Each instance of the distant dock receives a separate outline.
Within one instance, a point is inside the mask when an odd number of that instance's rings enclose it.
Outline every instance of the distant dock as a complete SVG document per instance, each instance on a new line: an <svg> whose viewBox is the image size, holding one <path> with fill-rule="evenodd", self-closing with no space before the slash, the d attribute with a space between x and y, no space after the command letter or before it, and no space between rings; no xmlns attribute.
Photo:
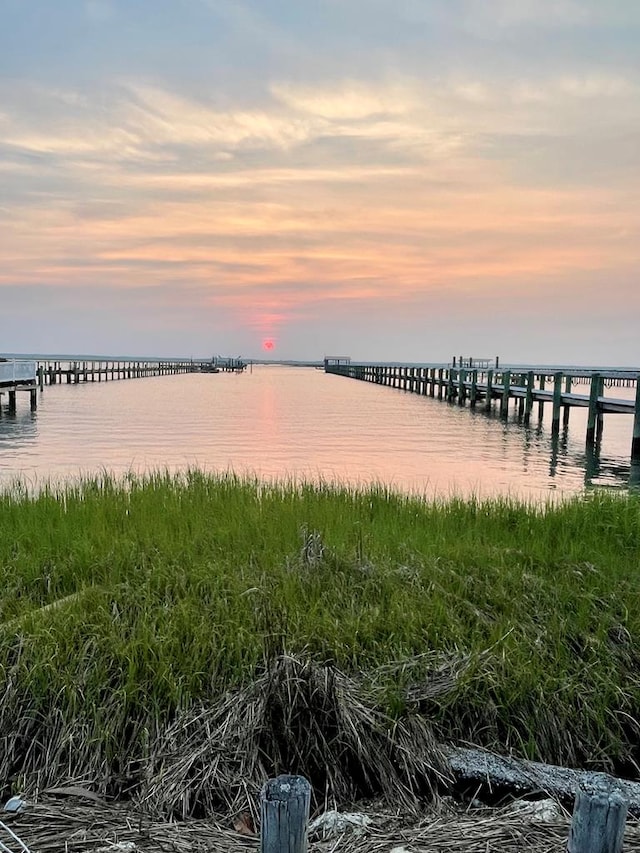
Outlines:
<svg viewBox="0 0 640 853"><path fill-rule="evenodd" d="M247 368L247 362L241 358L217 356L212 359L144 359L89 357L76 358L65 356L55 357L37 356L31 357L0 358L0 414L2 410L2 395L8 394L8 412L15 412L17 395L21 392L29 392L31 411L37 410L38 390L43 391L46 385L68 384L75 385L89 383L203 372L211 373L230 372L241 373Z"/></svg>
<svg viewBox="0 0 640 853"><path fill-rule="evenodd" d="M353 363L350 359L326 357L325 372L395 388L461 405L468 402L471 408L482 406L490 412L497 400L501 417L506 418L513 406L525 425L529 425L536 405L538 418L542 419L545 403L552 406L552 434L558 434L561 424L568 426L571 408L587 408L586 445L591 448L601 440L605 414L625 414L633 416L633 428L630 455L632 464L640 464L640 369L616 369L591 367L509 366L487 359L456 359L450 364ZM617 398L603 395L605 387L623 387L636 388L635 399ZM575 393L574 386L589 385L589 394Z"/></svg>
<svg viewBox="0 0 640 853"><path fill-rule="evenodd" d="M40 386L65 383L70 384L160 376L194 372L198 364L190 360L163 360L93 359L91 360L43 360L38 362L38 381Z"/></svg>

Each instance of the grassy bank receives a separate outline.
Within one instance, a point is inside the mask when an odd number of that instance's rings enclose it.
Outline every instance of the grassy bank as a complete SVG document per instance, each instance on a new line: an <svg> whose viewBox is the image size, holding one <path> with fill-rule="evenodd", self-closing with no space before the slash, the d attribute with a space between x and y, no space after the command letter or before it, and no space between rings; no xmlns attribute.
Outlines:
<svg viewBox="0 0 640 853"><path fill-rule="evenodd" d="M268 486L193 472L179 479L160 474L143 479L89 481L61 492L46 489L32 498L15 490L0 497L0 737L6 748L0 759L0 782L15 787L35 778L39 785L63 778L109 779L114 790L134 787L153 746L180 714L219 701L228 690L246 690L283 651L330 664L356 681L394 719L418 713L430 720L439 739L467 741L545 761L633 770L640 755L640 501L598 494L544 507L529 507L507 499L429 503L390 494L382 488L359 492L312 486Z"/></svg>

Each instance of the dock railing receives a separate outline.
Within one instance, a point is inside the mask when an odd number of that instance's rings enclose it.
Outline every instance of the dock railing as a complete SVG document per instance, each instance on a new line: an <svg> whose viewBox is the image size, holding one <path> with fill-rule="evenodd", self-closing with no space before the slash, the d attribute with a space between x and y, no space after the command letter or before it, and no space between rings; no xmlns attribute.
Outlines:
<svg viewBox="0 0 640 853"><path fill-rule="evenodd" d="M37 366L35 361L9 360L0 362L0 385L31 384L36 382L37 372Z"/></svg>

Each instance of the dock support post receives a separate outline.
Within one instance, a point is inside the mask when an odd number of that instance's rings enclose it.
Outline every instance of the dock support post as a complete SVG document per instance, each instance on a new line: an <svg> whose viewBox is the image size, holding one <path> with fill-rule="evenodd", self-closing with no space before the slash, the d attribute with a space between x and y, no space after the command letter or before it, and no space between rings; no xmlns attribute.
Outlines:
<svg viewBox="0 0 640 853"><path fill-rule="evenodd" d="M563 416L563 425L565 428L568 427L570 418L570 410L571 406L567 403L564 407ZM570 393L572 389L572 377L569 375L567 375L565 381L565 393Z"/></svg>
<svg viewBox="0 0 640 853"><path fill-rule="evenodd" d="M560 415L562 395L562 384L563 376L562 372L555 372L554 377L553 408L552 415L552 432L555 433L559 432L560 424Z"/></svg>
<svg viewBox="0 0 640 853"><path fill-rule="evenodd" d="M510 393L511 375L511 371L504 371L502 375L503 392L502 395L500 409L500 415L503 419L508 417L508 409Z"/></svg>
<svg viewBox="0 0 640 853"><path fill-rule="evenodd" d="M459 372L458 393L458 401L459 405L464 405L465 400L466 396L466 389L465 385L466 377L466 370L461 368Z"/></svg>
<svg viewBox="0 0 640 853"><path fill-rule="evenodd" d="M600 408L597 413L596 422L596 445L601 441L604 424L604 413ZM604 396L605 381L603 377L600 377L598 384L598 397Z"/></svg>
<svg viewBox="0 0 640 853"><path fill-rule="evenodd" d="M544 411L544 402L541 398L538 405L538 417L539 421L543 421ZM545 390L546 377L544 374L541 374L539 378L539 390Z"/></svg>
<svg viewBox="0 0 640 853"><path fill-rule="evenodd" d="M473 369L472 373L470 395L470 407L475 408L477 401L477 387L478 371L477 369Z"/></svg>
<svg viewBox="0 0 640 853"><path fill-rule="evenodd" d="M261 834L260 853L308 853L308 819L310 806L311 786L305 778L300 776L282 775L266 783L262 789L260 798L261 812Z"/></svg>
<svg viewBox="0 0 640 853"><path fill-rule="evenodd" d="M30 411L36 411L37 407L37 394L38 390L36 386L30 389Z"/></svg>
<svg viewBox="0 0 640 853"><path fill-rule="evenodd" d="M8 395L8 408L9 412L14 413L16 410L16 390L9 390Z"/></svg>
<svg viewBox="0 0 640 853"><path fill-rule="evenodd" d="M37 370L38 384L40 391L44 391L44 369L43 365L39 365Z"/></svg>
<svg viewBox="0 0 640 853"><path fill-rule="evenodd" d="M492 399L492 394L493 380L494 372L492 368L487 371L487 387L485 404L485 408L487 412L491 411Z"/></svg>
<svg viewBox="0 0 640 853"><path fill-rule="evenodd" d="M529 371L527 375L526 396L525 400L524 421L525 425L529 425L530 421L531 413L533 406L534 371Z"/></svg>
<svg viewBox="0 0 640 853"><path fill-rule="evenodd" d="M452 402L454 395L454 375L455 371L454 368L449 368L448 375L446 396L447 402Z"/></svg>
<svg viewBox="0 0 640 853"><path fill-rule="evenodd" d="M632 437L631 460L634 463L640 463L640 373L636 380L636 393L634 415L634 420Z"/></svg>
<svg viewBox="0 0 640 853"><path fill-rule="evenodd" d="M596 425L598 410L598 399L600 387L600 373L592 373L589 404L586 437L586 442L587 446L592 446L595 442Z"/></svg>

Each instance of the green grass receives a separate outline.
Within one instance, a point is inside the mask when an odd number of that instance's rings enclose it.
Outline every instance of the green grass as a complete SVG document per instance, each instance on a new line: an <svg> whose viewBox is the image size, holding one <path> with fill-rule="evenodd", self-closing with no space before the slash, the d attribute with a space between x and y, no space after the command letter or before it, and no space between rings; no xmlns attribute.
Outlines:
<svg viewBox="0 0 640 853"><path fill-rule="evenodd" d="M434 669L463 662L454 688L419 703L442 739L471 742L543 761L635 771L640 755L640 507L638 498L596 494L542 507L505 499L426 502L393 494L382 487L359 491L300 484L269 485L194 472L178 477L160 473L143 478L89 480L61 491L50 488L31 496L18 487L0 496L0 738L7 748L0 762L0 781L24 784L46 760L49 776L118 778L134 759L143 759L151 740L181 710L199 701L214 702L227 690L249 683L267 660L283 651L298 653L371 678L386 710L397 717L415 709L406 692L434 678ZM409 665L385 668L388 663L407 659Z"/></svg>

